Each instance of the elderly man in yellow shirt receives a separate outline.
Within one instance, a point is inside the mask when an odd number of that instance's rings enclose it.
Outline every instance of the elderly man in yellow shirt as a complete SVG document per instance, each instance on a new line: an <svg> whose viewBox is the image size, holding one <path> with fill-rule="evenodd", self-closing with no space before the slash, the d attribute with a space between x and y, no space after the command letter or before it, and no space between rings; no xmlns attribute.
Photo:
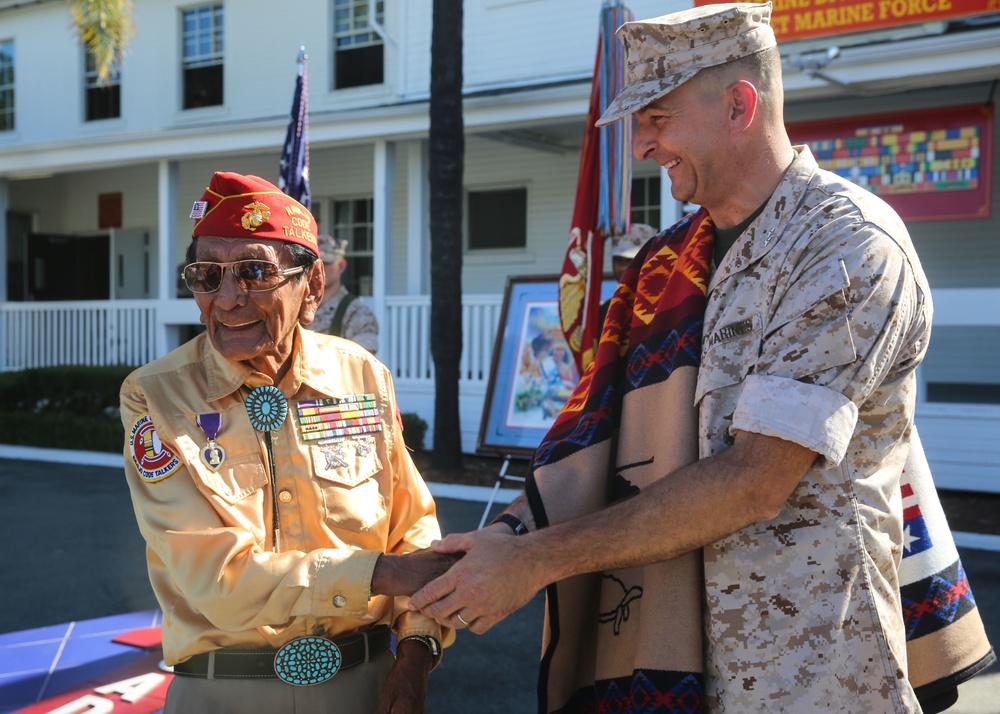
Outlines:
<svg viewBox="0 0 1000 714"><path fill-rule="evenodd" d="M195 297L207 332L130 375L121 388L121 413L126 432L126 473L140 530L146 541L149 576L164 615L162 652L176 674L166 699L166 712L423 712L428 674L455 635L426 617L408 610L408 594L445 569L452 558L425 549L440 534L433 499L406 452L390 372L356 343L301 329L312 320L323 295L324 270L318 254L316 222L307 209L259 177L217 172L192 213L195 222L183 278Z"/></svg>

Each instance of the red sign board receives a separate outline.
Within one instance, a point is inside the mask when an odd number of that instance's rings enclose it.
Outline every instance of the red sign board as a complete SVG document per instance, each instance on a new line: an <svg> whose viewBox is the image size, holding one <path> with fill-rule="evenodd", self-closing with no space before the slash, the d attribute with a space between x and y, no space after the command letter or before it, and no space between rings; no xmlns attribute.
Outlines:
<svg viewBox="0 0 1000 714"><path fill-rule="evenodd" d="M771 24L779 42L828 35L843 34L993 12L1000 9L998 0L773 0ZM714 4L705 0L694 0L694 6Z"/></svg>
<svg viewBox="0 0 1000 714"><path fill-rule="evenodd" d="M978 104L788 124L787 130L794 144L808 144L820 166L864 187L884 200L906 221L924 221L990 217L991 202L993 104Z"/></svg>

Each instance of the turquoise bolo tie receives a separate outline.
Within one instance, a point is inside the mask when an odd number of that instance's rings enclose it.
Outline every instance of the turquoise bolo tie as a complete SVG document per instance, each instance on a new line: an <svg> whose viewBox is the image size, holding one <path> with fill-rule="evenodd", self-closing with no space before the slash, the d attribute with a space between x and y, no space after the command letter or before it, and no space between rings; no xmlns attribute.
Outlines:
<svg viewBox="0 0 1000 714"><path fill-rule="evenodd" d="M246 399L245 405L251 424L256 431L263 432L268 459L270 482L272 493L273 550L277 553L280 549L280 527L274 459L271 432L280 428L286 418L288 409L287 401L284 396L276 387L269 385L262 385L251 390Z"/></svg>

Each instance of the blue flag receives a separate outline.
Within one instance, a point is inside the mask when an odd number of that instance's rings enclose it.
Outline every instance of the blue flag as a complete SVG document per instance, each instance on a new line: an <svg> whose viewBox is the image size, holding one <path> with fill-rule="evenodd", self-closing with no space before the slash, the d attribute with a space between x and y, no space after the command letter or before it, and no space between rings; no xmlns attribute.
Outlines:
<svg viewBox="0 0 1000 714"><path fill-rule="evenodd" d="M311 209L311 202L309 181L308 130L308 105L306 57L303 51L299 59L297 77L290 119L280 161L279 176L277 185L286 194L302 203L307 209Z"/></svg>

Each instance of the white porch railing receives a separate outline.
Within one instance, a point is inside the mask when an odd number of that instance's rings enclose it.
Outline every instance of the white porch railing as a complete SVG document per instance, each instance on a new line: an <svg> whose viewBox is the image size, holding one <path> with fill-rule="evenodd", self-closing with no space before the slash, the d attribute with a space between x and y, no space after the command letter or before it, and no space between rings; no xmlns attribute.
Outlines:
<svg viewBox="0 0 1000 714"><path fill-rule="evenodd" d="M430 296L388 296L386 302L385 329L381 330L379 357L392 371L397 384L408 382L433 382L434 372L431 354L430 313ZM460 382L484 383L488 382L494 342L500 318L502 295L467 295L463 297L462 322L463 347L460 364ZM448 340L456 336L436 335L433 339Z"/></svg>
<svg viewBox="0 0 1000 714"><path fill-rule="evenodd" d="M71 364L96 365L141 365L155 358L157 316L156 304L146 300L130 301L88 301L20 303L3 303L0 307L0 334L2 338L2 371L13 371L37 367Z"/></svg>
<svg viewBox="0 0 1000 714"><path fill-rule="evenodd" d="M67 364L100 365L122 364L138 366L158 357L165 349L157 348L163 326L182 324L188 319L195 325L198 313L179 308L180 301L93 301L0 303L0 370L7 371ZM386 301L386 313L381 332L379 358L392 369L396 381L433 383L434 374L430 348L430 296L389 296ZM462 381L484 383L488 380L493 346L500 315L502 295L468 295L463 297L462 320L464 341L459 375Z"/></svg>

